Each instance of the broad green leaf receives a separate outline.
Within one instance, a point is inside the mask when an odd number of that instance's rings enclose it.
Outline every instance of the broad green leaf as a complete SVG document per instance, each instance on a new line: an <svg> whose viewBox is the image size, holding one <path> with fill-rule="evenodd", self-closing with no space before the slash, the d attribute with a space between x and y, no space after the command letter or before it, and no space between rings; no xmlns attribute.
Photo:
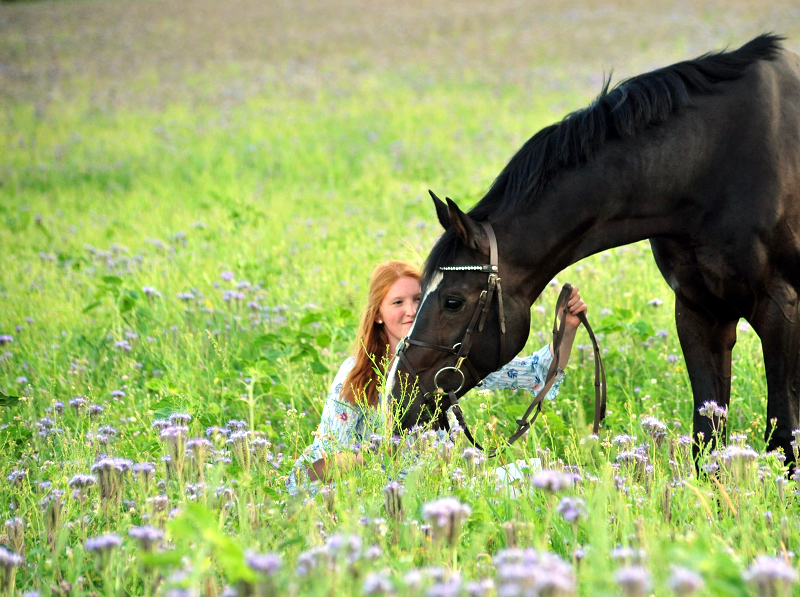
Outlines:
<svg viewBox="0 0 800 597"><path fill-rule="evenodd" d="M16 396L5 395L4 393L0 392L0 406L5 407L11 407L16 406L19 402L20 398Z"/></svg>
<svg viewBox="0 0 800 597"><path fill-rule="evenodd" d="M311 361L310 367L313 373L318 374L323 374L328 373L329 369L325 365L318 361Z"/></svg>
<svg viewBox="0 0 800 597"><path fill-rule="evenodd" d="M102 302L100 300L96 300L83 308L82 311L83 314L87 313L99 306Z"/></svg>
<svg viewBox="0 0 800 597"><path fill-rule="evenodd" d="M318 322L322 320L322 314L318 313L310 313L301 318L300 322L300 326L304 326L313 323Z"/></svg>

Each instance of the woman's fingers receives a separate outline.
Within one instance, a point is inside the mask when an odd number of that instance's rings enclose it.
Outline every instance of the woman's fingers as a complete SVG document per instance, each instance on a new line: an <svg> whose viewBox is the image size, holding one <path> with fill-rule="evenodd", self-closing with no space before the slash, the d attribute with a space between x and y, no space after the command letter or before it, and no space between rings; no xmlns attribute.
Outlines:
<svg viewBox="0 0 800 597"><path fill-rule="evenodd" d="M588 308L586 304L581 298L578 291L577 287L573 289L569 302L568 300L568 309L571 314L576 315L587 312Z"/></svg>
<svg viewBox="0 0 800 597"><path fill-rule="evenodd" d="M585 302L581 299L578 287L573 287L571 294L567 302L567 309L569 314L575 316L581 313L585 313L588 311L588 307ZM561 311L561 307L559 305L559 312Z"/></svg>

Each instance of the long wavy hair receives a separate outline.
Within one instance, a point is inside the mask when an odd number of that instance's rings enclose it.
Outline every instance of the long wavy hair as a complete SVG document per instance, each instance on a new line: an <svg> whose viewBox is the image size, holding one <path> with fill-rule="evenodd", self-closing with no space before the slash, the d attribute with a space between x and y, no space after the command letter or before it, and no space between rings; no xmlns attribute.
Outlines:
<svg viewBox="0 0 800 597"><path fill-rule="evenodd" d="M378 377L386 374L389 339L384 326L376 322L382 302L393 284L402 277L409 277L421 281L421 272L413 265L400 261L391 261L377 266L373 271L371 278L367 305L362 316L353 351L356 359L355 365L345 380L343 393L346 400L353 404L364 402L374 408L378 403Z"/></svg>

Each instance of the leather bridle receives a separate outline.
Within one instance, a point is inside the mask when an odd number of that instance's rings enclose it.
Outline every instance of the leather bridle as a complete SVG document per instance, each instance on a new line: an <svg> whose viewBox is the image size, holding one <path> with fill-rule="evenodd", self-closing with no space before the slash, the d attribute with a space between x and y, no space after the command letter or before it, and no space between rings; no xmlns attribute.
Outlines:
<svg viewBox="0 0 800 597"><path fill-rule="evenodd" d="M463 369L464 367L479 387L483 383L468 359L468 355L476 336L483 330L494 296L497 295L500 332L500 351L497 370L505 363L505 338L506 328L501 281L499 277L499 266L496 236L489 222L480 222L487 234L490 248L489 265L441 266L438 271L474 271L488 274L487 284L481 293L462 340L452 347L434 344L404 337L396 351L396 355L412 377L416 379L422 392L423 408L431 408L438 416L439 425L449 431L449 424L446 413L450 408L470 443L482 450L482 446L476 441L464 419L457 394L463 387L466 380ZM521 418L516 421L518 428L506 441L510 445L526 433L541 412L543 400L556 381L561 343L565 329L565 318L572 289L569 284L564 284L557 302L553 332L553 359L548 370L544 384ZM455 355L456 359L455 365L440 368L434 376L434 387L431 391L425 387L406 355L411 345ZM577 316L587 330L593 345L595 360L595 405L593 433L598 434L599 426L605 415L606 405L606 378L597 341L585 315L581 313ZM443 375L453 375L457 383L445 389L439 378ZM490 457L496 455L496 448L487 452ZM559 306L562 310L559 325Z"/></svg>

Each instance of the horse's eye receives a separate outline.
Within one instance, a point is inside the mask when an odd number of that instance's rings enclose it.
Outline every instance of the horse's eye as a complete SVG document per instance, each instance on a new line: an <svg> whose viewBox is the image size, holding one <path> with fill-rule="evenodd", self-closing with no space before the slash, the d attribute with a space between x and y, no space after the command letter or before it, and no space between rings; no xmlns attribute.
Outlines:
<svg viewBox="0 0 800 597"><path fill-rule="evenodd" d="M458 311L462 306L464 302L460 299L451 297L446 299L444 303L444 309L451 311Z"/></svg>

